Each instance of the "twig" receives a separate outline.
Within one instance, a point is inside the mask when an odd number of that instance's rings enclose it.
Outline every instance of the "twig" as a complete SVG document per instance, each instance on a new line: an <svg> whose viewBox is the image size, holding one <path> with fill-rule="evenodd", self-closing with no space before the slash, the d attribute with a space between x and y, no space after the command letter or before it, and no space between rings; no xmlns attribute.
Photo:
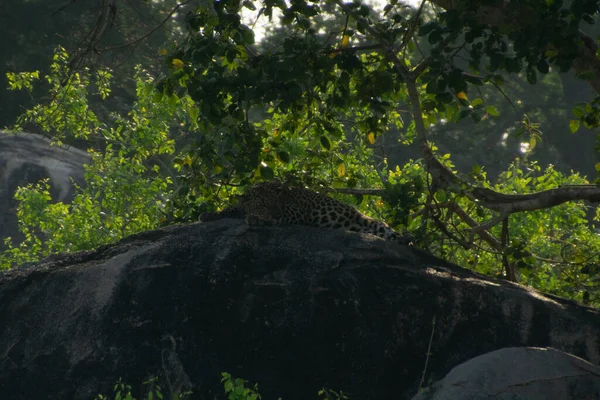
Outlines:
<svg viewBox="0 0 600 400"><path fill-rule="evenodd" d="M423 384L425 379L425 376L428 365L429 358L430 358L432 342L433 342L433 338L435 330L436 315L434 314L432 322L432 326L426 357L425 364L417 393L421 390Z"/></svg>

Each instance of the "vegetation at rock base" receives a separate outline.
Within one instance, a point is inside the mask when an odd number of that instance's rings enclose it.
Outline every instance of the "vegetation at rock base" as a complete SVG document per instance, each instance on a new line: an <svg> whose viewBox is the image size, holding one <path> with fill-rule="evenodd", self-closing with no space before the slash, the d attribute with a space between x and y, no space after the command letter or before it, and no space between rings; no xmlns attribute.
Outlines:
<svg viewBox="0 0 600 400"><path fill-rule="evenodd" d="M258 386L256 383L252 388L247 387L248 383L246 380L239 378L234 378L231 374L223 372L221 381L223 384L225 393L228 400L259 400L262 398L258 391ZM120 378L114 387L114 400L136 400L132 395L132 390L131 386L124 383ZM157 378L152 378L143 384L149 387L145 399L149 400L158 399L164 399L165 393L157 383ZM344 400L349 398L341 392L337 392L333 390L324 388L318 392L318 398L326 400ZM193 393L191 392L186 392L182 393L173 393L169 394L169 398L176 400L183 400ZM110 398L103 395L98 395L94 400L110 400Z"/></svg>
<svg viewBox="0 0 600 400"><path fill-rule="evenodd" d="M174 400L182 400L187 398L193 393L188 391L181 393L173 393L163 390L158 383L158 378L152 378L142 384L146 387L146 395L143 399L148 400L161 399L165 398L165 394L168 394L168 398ZM132 387L120 380L115 384L113 389L114 393L114 400L136 400L132 394ZM100 394L93 400L109 400L112 398L101 394Z"/></svg>
<svg viewBox="0 0 600 400"><path fill-rule="evenodd" d="M18 62L6 76L11 93L47 94L18 115L5 116L18 128L42 132L62 142L85 144L94 158L86 173L87 182L71 204L51 203L46 181L18 190L20 226L26 238L21 244L6 240L7 250L0 257L0 269L53 254L92 248L161 225L195 220L201 212L219 209L251 183L275 178L326 191L400 230L414 233L417 246L458 264L596 306L600 305L599 218L595 205L600 199L600 188L591 183L598 167L593 130L600 124L600 101L589 93L600 89L595 24L599 1L451 2L437 0L409 5L398 1L379 2L379 8L359 1L222 1L191 5L167 1L138 5L149 14L147 35L124 27L119 18L132 18L131 10L106 1L97 19L81 19L81 32L92 33L68 51L57 46L51 64ZM127 43L143 52L129 72L102 66L112 48L123 48ZM149 38L160 28L160 41ZM67 7L60 12L84 12Z"/></svg>

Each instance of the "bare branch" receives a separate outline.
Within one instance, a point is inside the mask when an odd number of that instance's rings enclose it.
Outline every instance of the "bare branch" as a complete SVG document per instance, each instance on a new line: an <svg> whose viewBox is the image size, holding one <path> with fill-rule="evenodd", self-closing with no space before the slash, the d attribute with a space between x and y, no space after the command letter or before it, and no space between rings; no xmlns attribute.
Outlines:
<svg viewBox="0 0 600 400"><path fill-rule="evenodd" d="M483 230L487 230L498 224L502 222L507 218L509 214L503 213L501 213L501 214L484 223L472 228L472 231L477 233Z"/></svg>
<svg viewBox="0 0 600 400"><path fill-rule="evenodd" d="M114 23L117 13L117 8L114 0L103 0L100 14L94 26L82 42L88 42L84 45L80 45L80 50L75 55L69 63L69 69L73 70L78 70L83 63L83 61L91 52L97 52L97 45L100 41L105 33Z"/></svg>
<svg viewBox="0 0 600 400"><path fill-rule="evenodd" d="M179 3L174 7L171 10L163 19L158 25L151 29L143 35L131 41L121 45L112 47L108 47L98 50L101 51L108 51L112 50L125 48L134 45L147 38L159 29L163 27L181 7L185 5L192 0L188 0L183 2Z"/></svg>
<svg viewBox="0 0 600 400"><path fill-rule="evenodd" d="M472 243L473 239L473 235L476 233L493 248L501 253L503 251L503 247L500 241L498 241L495 237L485 230L479 231L472 230L471 241ZM480 225L468 215L470 214L467 213L455 203L452 203L452 210L466 223L472 228L476 228Z"/></svg>

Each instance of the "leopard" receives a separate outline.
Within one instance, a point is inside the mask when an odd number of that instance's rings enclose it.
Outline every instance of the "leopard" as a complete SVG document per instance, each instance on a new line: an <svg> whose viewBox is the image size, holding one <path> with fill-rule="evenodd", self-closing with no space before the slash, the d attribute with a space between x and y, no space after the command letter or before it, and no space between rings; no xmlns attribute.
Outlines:
<svg viewBox="0 0 600 400"><path fill-rule="evenodd" d="M206 212L201 214L199 218L200 222L207 222L225 218L236 218L245 219L248 225L276 225L280 224L303 225L321 228L334 229L342 229L354 232L370 234L377 236L385 240L412 245L412 235L398 233L385 223L367 216L351 205L341 202L326 195L306 188L287 184L273 180L254 184L242 195L237 197L237 203L219 212Z"/></svg>

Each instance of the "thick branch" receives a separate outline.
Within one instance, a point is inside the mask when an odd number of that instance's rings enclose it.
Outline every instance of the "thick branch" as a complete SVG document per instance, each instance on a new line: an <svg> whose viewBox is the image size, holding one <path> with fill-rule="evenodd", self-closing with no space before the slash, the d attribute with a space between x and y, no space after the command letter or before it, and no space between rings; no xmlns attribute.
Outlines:
<svg viewBox="0 0 600 400"><path fill-rule="evenodd" d="M498 193L486 188L474 188L472 192L478 200L481 205L489 209L497 211L503 214L510 214L518 212L538 210L553 207L566 202L571 201L585 200L591 202L600 202L600 187L593 185L574 185L572 186L565 186L536 193L523 195L513 195Z"/></svg>
<svg viewBox="0 0 600 400"><path fill-rule="evenodd" d="M393 64L395 69L404 80L406 84L409 96L409 101L417 132L421 152L424 158L428 171L432 175L434 183L442 187L452 186L455 191L460 191L461 187L467 185L451 171L439 162L435 157L427 141L427 132L422 115L418 91L416 85L418 74L414 72L410 72L403 61L399 58L392 44L384 38L361 16L340 0L336 0L337 3L343 11L357 19L364 22L363 25L369 34L380 44L383 51L388 60Z"/></svg>

